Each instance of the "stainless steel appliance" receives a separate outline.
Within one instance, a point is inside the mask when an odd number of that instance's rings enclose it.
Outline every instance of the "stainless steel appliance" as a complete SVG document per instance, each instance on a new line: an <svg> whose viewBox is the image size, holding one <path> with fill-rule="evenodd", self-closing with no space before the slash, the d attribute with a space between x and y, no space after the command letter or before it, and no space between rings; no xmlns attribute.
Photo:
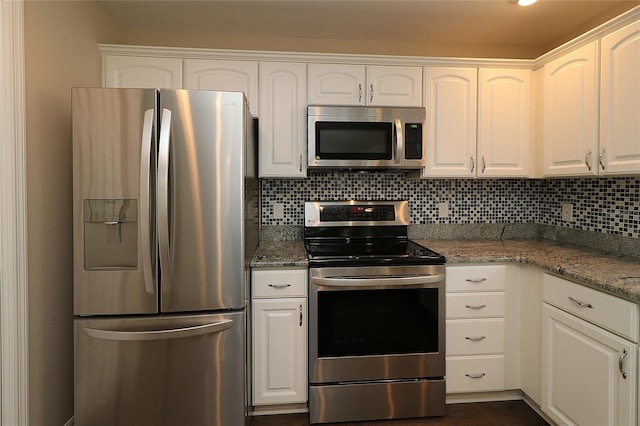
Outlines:
<svg viewBox="0 0 640 426"><path fill-rule="evenodd" d="M74 262L75 425L156 425L240 425L245 423L247 407L245 332L248 291L248 262L258 242L258 187L254 123L242 93L176 90L73 88Z"/></svg>
<svg viewBox="0 0 640 426"><path fill-rule="evenodd" d="M407 239L409 212L407 201L305 202L305 240L310 266L309 291L309 406L311 423L319 423L445 415L445 280L444 257Z"/></svg>
<svg viewBox="0 0 640 426"><path fill-rule="evenodd" d="M314 168L341 168L364 169L378 168L389 169L420 169L426 166L426 150L424 125L426 114L424 108L414 107L372 107L350 106L308 106L308 166Z"/></svg>

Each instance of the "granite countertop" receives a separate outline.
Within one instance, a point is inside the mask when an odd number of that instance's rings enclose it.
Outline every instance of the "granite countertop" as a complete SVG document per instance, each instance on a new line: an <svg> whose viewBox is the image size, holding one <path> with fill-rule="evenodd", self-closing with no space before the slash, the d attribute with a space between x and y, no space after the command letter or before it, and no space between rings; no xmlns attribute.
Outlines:
<svg viewBox="0 0 640 426"><path fill-rule="evenodd" d="M417 242L445 256L449 265L468 263L506 263L510 262L531 265L564 278L636 303L640 303L640 259L573 246L566 245L547 240L490 240L476 241L444 240L417 240ZM251 267L278 267L307 266L307 259L303 241L290 242L261 242L251 263Z"/></svg>

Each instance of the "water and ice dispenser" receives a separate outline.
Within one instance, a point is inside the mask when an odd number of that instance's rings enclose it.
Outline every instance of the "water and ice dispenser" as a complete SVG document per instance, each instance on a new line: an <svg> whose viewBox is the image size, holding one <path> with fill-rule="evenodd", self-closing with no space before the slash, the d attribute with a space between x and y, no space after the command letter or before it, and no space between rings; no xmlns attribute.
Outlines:
<svg viewBox="0 0 640 426"><path fill-rule="evenodd" d="M93 270L107 270L136 269L138 260L137 250L138 240L138 208L136 199L84 199L83 203L84 217L84 269L88 271Z"/></svg>

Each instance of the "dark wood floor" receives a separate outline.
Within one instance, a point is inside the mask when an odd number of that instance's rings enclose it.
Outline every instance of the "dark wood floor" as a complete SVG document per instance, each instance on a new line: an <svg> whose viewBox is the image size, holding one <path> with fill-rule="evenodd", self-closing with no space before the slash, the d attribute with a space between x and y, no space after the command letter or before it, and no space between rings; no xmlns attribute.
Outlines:
<svg viewBox="0 0 640 426"><path fill-rule="evenodd" d="M461 404L450 404L446 406L446 415L442 417L411 419L355 422L325 424L325 426L331 425L342 426L430 426L434 425L477 426L544 426L549 424L523 401L505 401L503 402L469 403ZM293 414L291 415L259 416L254 417L252 426L305 426L310 424L307 414Z"/></svg>

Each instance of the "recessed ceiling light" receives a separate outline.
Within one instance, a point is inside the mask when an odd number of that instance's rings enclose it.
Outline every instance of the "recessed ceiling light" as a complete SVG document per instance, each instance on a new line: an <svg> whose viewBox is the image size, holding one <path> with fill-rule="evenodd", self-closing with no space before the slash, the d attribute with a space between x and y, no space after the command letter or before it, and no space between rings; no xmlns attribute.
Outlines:
<svg viewBox="0 0 640 426"><path fill-rule="evenodd" d="M538 0L518 0L518 5L523 6L527 6L532 4L536 2Z"/></svg>

